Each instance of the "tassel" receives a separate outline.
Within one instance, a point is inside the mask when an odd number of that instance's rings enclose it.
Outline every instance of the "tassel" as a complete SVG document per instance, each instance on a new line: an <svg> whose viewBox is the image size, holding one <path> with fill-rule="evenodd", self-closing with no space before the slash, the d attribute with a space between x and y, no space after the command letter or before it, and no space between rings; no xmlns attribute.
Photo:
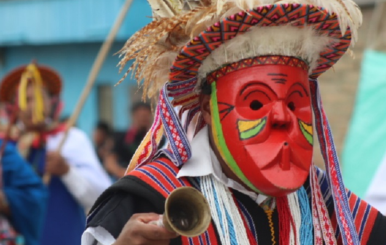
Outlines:
<svg viewBox="0 0 386 245"><path fill-rule="evenodd" d="M35 104L33 122L36 123L43 122L44 120L44 101L42 91L42 86L35 84L34 86L34 90Z"/></svg>
<svg viewBox="0 0 386 245"><path fill-rule="evenodd" d="M252 219L250 215L243 204L235 199L234 195L234 201L237 206L242 219L245 227L246 227L247 234L249 241L249 245L258 245L257 240L258 242L255 225L253 224L253 220L252 222L248 222L248 220L247 216L249 216L250 219ZM274 238L274 232L272 237ZM275 243L275 241L273 238L273 242ZM273 223L272 225L272 230L273 228ZM271 244L274 245L276 244Z"/></svg>
<svg viewBox="0 0 386 245"><path fill-rule="evenodd" d="M299 202L301 214L300 238L300 244L306 244L304 245L312 244L313 237L312 234L313 227L312 222L312 215L309 201L308 196L304 187L301 187L297 192L297 194Z"/></svg>
<svg viewBox="0 0 386 245"><path fill-rule="evenodd" d="M312 206L314 230L315 234L315 244L323 244L323 239L325 244L329 244L336 245L337 243L336 239L334 235L334 231L329 217L327 208L325 204L318 180L317 174L316 172L316 168L312 166L310 173L310 182L312 190Z"/></svg>
<svg viewBox="0 0 386 245"><path fill-rule="evenodd" d="M334 205L334 209L344 245L359 245L360 243L358 234L355 227L351 211L349 207L348 200L340 170L340 167L338 159L329 124L323 108L318 86L317 80L310 80L311 100L315 117L317 133L320 144L321 152L325 162L327 177L333 197ZM317 202L317 207L320 208L323 204L325 206L324 199L322 203ZM313 192L317 191L320 192L320 186L316 191L313 185ZM331 220L328 216L328 227Z"/></svg>
<svg viewBox="0 0 386 245"><path fill-rule="evenodd" d="M33 123L39 123L44 121L44 101L42 89L43 89L43 81L41 77L40 73L36 65L33 63L27 66L21 77L18 93L18 102L21 112L27 110L27 92L28 82L31 81L34 87L34 94L35 104L34 109L32 113L32 119Z"/></svg>
<svg viewBox="0 0 386 245"><path fill-rule="evenodd" d="M27 91L28 79L28 75L25 73L23 73L21 77L21 78L18 90L18 104L21 111L25 111L27 108L27 94L26 96Z"/></svg>
<svg viewBox="0 0 386 245"><path fill-rule="evenodd" d="M233 245L250 244L247 233L247 231L232 194L228 188L217 180L212 176L212 175L200 177L200 187L201 191L207 200L209 204L212 218L216 226L218 231L221 244Z"/></svg>
<svg viewBox="0 0 386 245"><path fill-rule="evenodd" d="M272 245L276 245L276 241L275 234L274 225L272 217L274 210L272 209L266 209L265 212L267 215L268 220L270 228L271 233L271 237Z"/></svg>
<svg viewBox="0 0 386 245"><path fill-rule="evenodd" d="M301 243L300 242L300 232L302 217L300 209L300 206L297 192L290 194L287 196L290 212L290 216L292 217L293 221L293 226L291 227L290 240L290 244L303 244Z"/></svg>
<svg viewBox="0 0 386 245"><path fill-rule="evenodd" d="M282 245L289 245L290 243L291 220L292 219L289 206L287 197L286 196L284 197L280 197L276 198L278 214L279 216L279 244Z"/></svg>

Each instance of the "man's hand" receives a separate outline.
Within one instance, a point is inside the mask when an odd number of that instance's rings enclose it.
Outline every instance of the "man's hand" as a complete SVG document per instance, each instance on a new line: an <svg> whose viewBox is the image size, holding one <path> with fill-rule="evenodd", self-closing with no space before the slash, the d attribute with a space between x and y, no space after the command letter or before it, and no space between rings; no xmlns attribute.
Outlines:
<svg viewBox="0 0 386 245"><path fill-rule="evenodd" d="M125 175L126 169L126 168L121 167L118 163L117 156L114 154L109 154L104 160L104 166L108 173L112 174L114 176L119 179L123 177Z"/></svg>
<svg viewBox="0 0 386 245"><path fill-rule="evenodd" d="M49 152L47 152L46 159L46 164L45 169L46 173L53 174L51 175L61 176L67 173L68 172L70 167L69 166L66 162L64 158L60 155L60 153L53 151Z"/></svg>
<svg viewBox="0 0 386 245"><path fill-rule="evenodd" d="M10 215L10 210L7 199L3 191L1 189L0 192L0 214Z"/></svg>
<svg viewBox="0 0 386 245"><path fill-rule="evenodd" d="M140 214L134 214L126 224L123 229L116 241L113 245L169 245L171 239L176 238L178 235L174 233L170 232L163 227L158 226L152 223L160 219L160 215L153 213L142 213Z"/></svg>

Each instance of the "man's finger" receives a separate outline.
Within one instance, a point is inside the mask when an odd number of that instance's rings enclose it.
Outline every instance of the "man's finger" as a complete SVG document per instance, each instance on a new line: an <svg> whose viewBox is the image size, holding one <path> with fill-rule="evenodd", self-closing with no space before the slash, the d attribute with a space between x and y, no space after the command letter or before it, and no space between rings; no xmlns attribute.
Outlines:
<svg viewBox="0 0 386 245"><path fill-rule="evenodd" d="M168 231L166 228L154 225L155 224L144 224L141 228L142 230L140 235L149 240L169 240L174 238L178 236L176 233Z"/></svg>
<svg viewBox="0 0 386 245"><path fill-rule="evenodd" d="M134 219L140 221L138 222L146 223L146 224L151 222L152 221L157 221L160 217L161 215L154 213L138 213L140 214L135 214L131 217Z"/></svg>
<svg viewBox="0 0 386 245"><path fill-rule="evenodd" d="M160 219L162 219L162 215L161 215L154 213L143 213L139 214L135 214L131 217L138 222L138 231L140 231L140 235L144 238L150 240L168 240L174 238L178 236L178 234L169 231L165 228L154 224L155 223Z"/></svg>
<svg viewBox="0 0 386 245"><path fill-rule="evenodd" d="M157 214L153 213L143 213L141 214L135 214L132 218L137 220L140 224L140 231L141 236L147 239L152 240L168 240L174 238L178 236L176 233L168 231L165 227L158 226L153 223L155 223L160 219L162 219L162 215Z"/></svg>

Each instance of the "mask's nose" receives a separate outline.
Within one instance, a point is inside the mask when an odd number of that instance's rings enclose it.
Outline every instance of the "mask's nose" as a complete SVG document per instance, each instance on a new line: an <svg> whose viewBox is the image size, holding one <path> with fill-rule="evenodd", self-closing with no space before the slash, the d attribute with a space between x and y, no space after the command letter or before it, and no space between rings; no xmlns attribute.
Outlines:
<svg viewBox="0 0 386 245"><path fill-rule="evenodd" d="M288 114L288 110L284 102L280 101L274 103L271 114L272 119L271 122L272 125L271 125L273 129L288 129L290 125L290 115Z"/></svg>

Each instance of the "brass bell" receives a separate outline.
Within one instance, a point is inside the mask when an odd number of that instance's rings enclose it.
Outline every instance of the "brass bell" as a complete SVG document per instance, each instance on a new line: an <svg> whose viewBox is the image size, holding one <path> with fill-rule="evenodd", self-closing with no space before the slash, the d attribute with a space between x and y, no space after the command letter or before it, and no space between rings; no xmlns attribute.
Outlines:
<svg viewBox="0 0 386 245"><path fill-rule="evenodd" d="M171 192L165 203L165 210L162 222L166 229L170 231L175 232L180 235L188 237L193 237L198 236L205 232L209 226L211 219L209 204L201 192L192 187L180 187Z"/></svg>

